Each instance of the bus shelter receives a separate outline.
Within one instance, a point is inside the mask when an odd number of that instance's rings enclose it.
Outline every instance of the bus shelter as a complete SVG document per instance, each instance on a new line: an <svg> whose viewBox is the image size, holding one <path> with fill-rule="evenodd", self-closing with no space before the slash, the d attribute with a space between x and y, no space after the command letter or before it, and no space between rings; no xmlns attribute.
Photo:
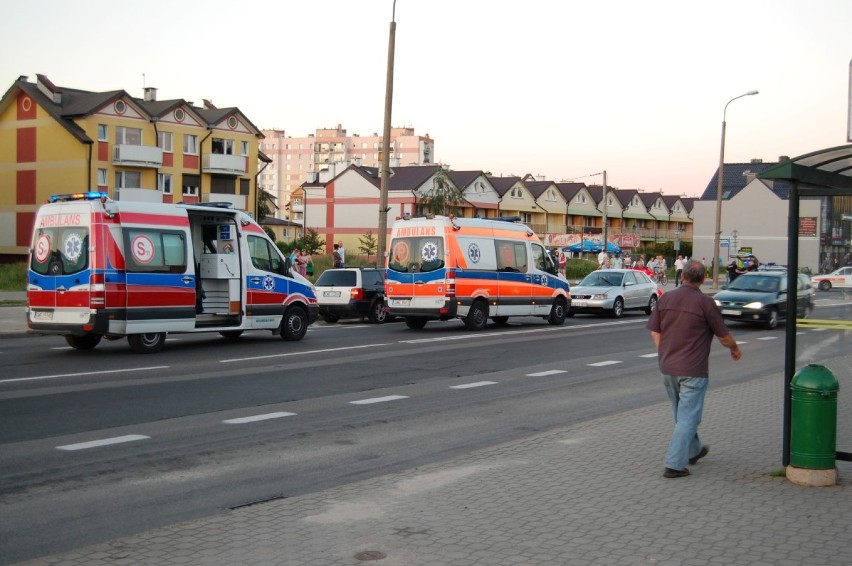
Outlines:
<svg viewBox="0 0 852 566"><path fill-rule="evenodd" d="M790 386L797 370L809 364L821 364L833 373L839 383L837 414L837 460L852 461L852 287L837 286L829 290L815 289L817 307L811 317L805 320L796 318L796 293L788 293L784 374L784 395L783 466L790 464L791 416L792 391ZM790 183L788 225L788 289L795 289L799 262L799 247L800 229L799 206L802 199L825 198L823 209L832 214L822 214L821 219L831 224L820 229L830 238L824 245L837 244L848 247L852 238L852 144L819 150L793 158L763 171L758 178L770 181L781 181Z"/></svg>

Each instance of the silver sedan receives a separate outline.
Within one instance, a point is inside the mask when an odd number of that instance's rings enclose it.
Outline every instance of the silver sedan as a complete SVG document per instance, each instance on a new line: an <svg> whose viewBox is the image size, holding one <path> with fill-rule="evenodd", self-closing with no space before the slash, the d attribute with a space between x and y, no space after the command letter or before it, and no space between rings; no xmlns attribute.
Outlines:
<svg viewBox="0 0 852 566"><path fill-rule="evenodd" d="M655 308L659 295L658 285L642 271L627 269L605 269L592 272L571 290L572 299L568 317L578 313L608 314L615 318L620 318L625 310L638 309L650 315Z"/></svg>

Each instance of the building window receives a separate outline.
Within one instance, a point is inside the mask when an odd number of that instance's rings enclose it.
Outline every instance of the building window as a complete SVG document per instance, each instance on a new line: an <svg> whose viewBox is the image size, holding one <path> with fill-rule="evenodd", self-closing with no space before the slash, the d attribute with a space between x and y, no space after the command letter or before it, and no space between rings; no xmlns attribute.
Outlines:
<svg viewBox="0 0 852 566"><path fill-rule="evenodd" d="M234 141L226 139L218 138L213 138L212 143L212 153L215 154L234 155Z"/></svg>
<svg viewBox="0 0 852 566"><path fill-rule="evenodd" d="M141 173L134 171L116 171L115 180L116 178L115 186L117 189L124 188L141 188Z"/></svg>
<svg viewBox="0 0 852 566"><path fill-rule="evenodd" d="M169 153L173 153L173 134L170 132L158 132L158 145L164 152Z"/></svg>
<svg viewBox="0 0 852 566"><path fill-rule="evenodd" d="M242 141L241 144L241 155L244 156L248 156L249 154L249 143L246 141Z"/></svg>
<svg viewBox="0 0 852 566"><path fill-rule="evenodd" d="M186 196L199 196L200 178L198 175L189 175L185 174L182 178L182 194Z"/></svg>
<svg viewBox="0 0 852 566"><path fill-rule="evenodd" d="M197 155L198 153L198 139L196 135L186 134L184 136L184 141L183 150L184 154Z"/></svg>
<svg viewBox="0 0 852 566"><path fill-rule="evenodd" d="M134 145L138 146L142 145L142 130L138 128L130 128L122 126L118 126L115 128L116 134L116 139L115 143L118 145Z"/></svg>
<svg viewBox="0 0 852 566"><path fill-rule="evenodd" d="M157 186L158 190L165 194L172 194L172 174L157 174Z"/></svg>
<svg viewBox="0 0 852 566"><path fill-rule="evenodd" d="M108 129L107 125L103 124L98 124L98 141L102 141L104 142L108 141Z"/></svg>
<svg viewBox="0 0 852 566"><path fill-rule="evenodd" d="M107 187L107 169L97 169L97 185L100 187Z"/></svg>

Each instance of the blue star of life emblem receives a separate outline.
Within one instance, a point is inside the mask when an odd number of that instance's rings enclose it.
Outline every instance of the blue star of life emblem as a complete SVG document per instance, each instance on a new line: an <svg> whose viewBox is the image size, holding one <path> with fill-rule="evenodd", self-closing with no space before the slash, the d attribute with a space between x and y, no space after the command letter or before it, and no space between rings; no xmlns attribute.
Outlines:
<svg viewBox="0 0 852 566"><path fill-rule="evenodd" d="M76 262L82 254L83 241L81 236L77 233L71 233L64 239L63 255L71 262Z"/></svg>
<svg viewBox="0 0 852 566"><path fill-rule="evenodd" d="M270 276L266 276L263 280L262 285L264 289L265 290L269 291L273 291L275 287L275 283L273 278Z"/></svg>
<svg viewBox="0 0 852 566"><path fill-rule="evenodd" d="M438 256L438 248L435 242L428 241L424 244L421 250L421 256L423 260L427 262L436 260Z"/></svg>
<svg viewBox="0 0 852 566"><path fill-rule="evenodd" d="M481 251L476 243L471 243L468 247L468 256L470 260L474 263L478 263L481 258Z"/></svg>

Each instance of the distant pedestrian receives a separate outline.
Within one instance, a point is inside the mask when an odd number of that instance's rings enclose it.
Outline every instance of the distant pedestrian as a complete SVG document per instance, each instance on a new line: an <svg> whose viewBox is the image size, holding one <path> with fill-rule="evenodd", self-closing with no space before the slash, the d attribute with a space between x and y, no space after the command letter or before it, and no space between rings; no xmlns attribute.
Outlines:
<svg viewBox="0 0 852 566"><path fill-rule="evenodd" d="M340 257L340 266L338 267L344 268L345 266L345 251L344 246L342 240L340 240L337 245L338 246L338 250Z"/></svg>
<svg viewBox="0 0 852 566"><path fill-rule="evenodd" d="M665 457L664 478L677 478L690 475L686 463L693 465L709 453L709 446L702 444L698 435L698 429L702 416L704 399L709 379L709 356L714 334L722 345L729 349L734 360L739 360L742 354L736 341L725 324L713 299L700 290L705 278L704 266L699 261L690 261L684 266L682 287L661 296L647 323L658 352L658 362L666 390L672 406L674 429Z"/></svg>
<svg viewBox="0 0 852 566"><path fill-rule="evenodd" d="M675 261L674 266L676 271L675 276L675 287L679 286L684 266L686 262L681 254L679 255Z"/></svg>
<svg viewBox="0 0 852 566"><path fill-rule="evenodd" d="M333 244L332 260L332 264L334 268L342 268L343 266L341 255L339 251L339 244Z"/></svg>

